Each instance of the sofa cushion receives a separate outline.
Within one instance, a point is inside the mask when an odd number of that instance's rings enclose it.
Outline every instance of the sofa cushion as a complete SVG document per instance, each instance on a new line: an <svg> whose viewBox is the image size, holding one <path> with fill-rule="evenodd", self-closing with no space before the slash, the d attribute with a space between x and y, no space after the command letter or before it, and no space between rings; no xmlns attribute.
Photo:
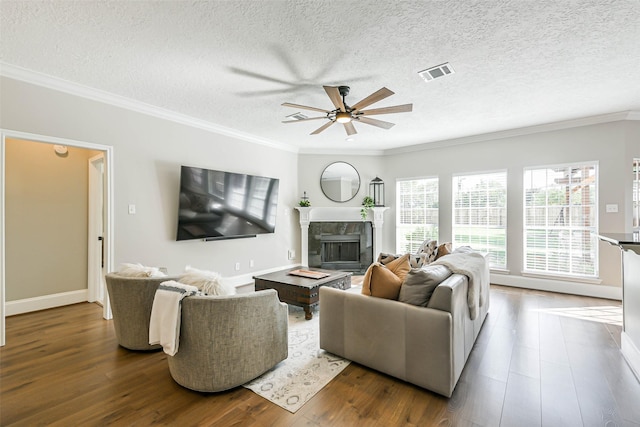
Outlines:
<svg viewBox="0 0 640 427"><path fill-rule="evenodd" d="M424 267L411 269L408 273L400 289L398 300L399 301L418 306L426 307L434 291L439 284L453 274L445 265L429 265Z"/></svg>
<svg viewBox="0 0 640 427"><path fill-rule="evenodd" d="M152 267L144 266L138 263L123 263L120 268L115 274L125 277L136 277L140 278L147 277L152 277L156 278L161 277L166 277L167 275L161 271L156 267Z"/></svg>
<svg viewBox="0 0 640 427"><path fill-rule="evenodd" d="M236 292L235 287L224 283L219 273L210 271L201 270L190 267L186 267L184 274L180 276L178 282L187 285L195 286L206 295L234 295Z"/></svg>
<svg viewBox="0 0 640 427"><path fill-rule="evenodd" d="M401 285L405 277L410 270L409 259L409 253L392 261L385 266L379 263L372 264L367 270L363 279L362 294L378 297L397 300Z"/></svg>

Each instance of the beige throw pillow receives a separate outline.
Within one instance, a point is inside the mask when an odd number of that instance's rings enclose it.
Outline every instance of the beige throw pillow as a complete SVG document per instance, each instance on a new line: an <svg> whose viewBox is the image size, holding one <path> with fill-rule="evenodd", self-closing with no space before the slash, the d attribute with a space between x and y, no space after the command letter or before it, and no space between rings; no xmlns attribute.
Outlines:
<svg viewBox="0 0 640 427"><path fill-rule="evenodd" d="M178 282L183 284L195 286L206 295L234 295L236 292L235 287L224 282L220 274L216 272L201 270L190 267L186 267L185 272L179 279Z"/></svg>
<svg viewBox="0 0 640 427"><path fill-rule="evenodd" d="M398 298L399 301L418 306L426 307L431 297L437 286L453 274L445 265L429 265L418 269L412 269L407 275L401 287Z"/></svg>
<svg viewBox="0 0 640 427"><path fill-rule="evenodd" d="M155 278L160 277L167 277L167 275L161 271L156 267L148 267L138 263L123 263L120 269L115 273L121 276L128 277L138 277L136 278L153 277Z"/></svg>

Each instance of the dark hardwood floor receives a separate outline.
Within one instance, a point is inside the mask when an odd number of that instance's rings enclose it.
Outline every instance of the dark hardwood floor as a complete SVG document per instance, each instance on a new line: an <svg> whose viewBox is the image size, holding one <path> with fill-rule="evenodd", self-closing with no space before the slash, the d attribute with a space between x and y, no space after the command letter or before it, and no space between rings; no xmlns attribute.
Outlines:
<svg viewBox="0 0 640 427"><path fill-rule="evenodd" d="M145 425L287 426L640 426L640 385L618 350L621 326L590 320L598 310L576 308L620 306L620 302L492 286L490 312L452 398L448 399L353 363L294 415L241 387L218 394L196 393L180 387L170 377L164 353L131 352L117 346L111 322L101 319L101 307L91 304L81 304L7 318L7 345L0 349L0 425L114 426ZM616 318L604 312L603 317Z"/></svg>

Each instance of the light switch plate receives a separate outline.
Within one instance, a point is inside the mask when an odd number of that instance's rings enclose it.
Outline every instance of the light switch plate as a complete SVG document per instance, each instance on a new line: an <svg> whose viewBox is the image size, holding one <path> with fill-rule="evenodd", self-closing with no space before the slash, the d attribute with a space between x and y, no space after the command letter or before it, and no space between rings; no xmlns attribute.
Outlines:
<svg viewBox="0 0 640 427"><path fill-rule="evenodd" d="M618 211L618 204L606 204L606 212L609 213L617 213Z"/></svg>

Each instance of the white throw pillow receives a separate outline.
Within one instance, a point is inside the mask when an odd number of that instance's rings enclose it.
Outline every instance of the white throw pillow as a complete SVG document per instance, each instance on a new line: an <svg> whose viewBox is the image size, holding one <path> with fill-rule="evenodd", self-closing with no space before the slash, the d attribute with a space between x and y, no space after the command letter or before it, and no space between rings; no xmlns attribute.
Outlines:
<svg viewBox="0 0 640 427"><path fill-rule="evenodd" d="M185 269L185 273L178 279L179 283L195 286L202 292L207 295L234 295L236 291L234 286L224 283L220 274L216 272L201 270L187 266Z"/></svg>
<svg viewBox="0 0 640 427"><path fill-rule="evenodd" d="M167 277L167 275L161 271L156 267L148 267L138 263L123 263L120 269L116 273L121 276L130 277Z"/></svg>

